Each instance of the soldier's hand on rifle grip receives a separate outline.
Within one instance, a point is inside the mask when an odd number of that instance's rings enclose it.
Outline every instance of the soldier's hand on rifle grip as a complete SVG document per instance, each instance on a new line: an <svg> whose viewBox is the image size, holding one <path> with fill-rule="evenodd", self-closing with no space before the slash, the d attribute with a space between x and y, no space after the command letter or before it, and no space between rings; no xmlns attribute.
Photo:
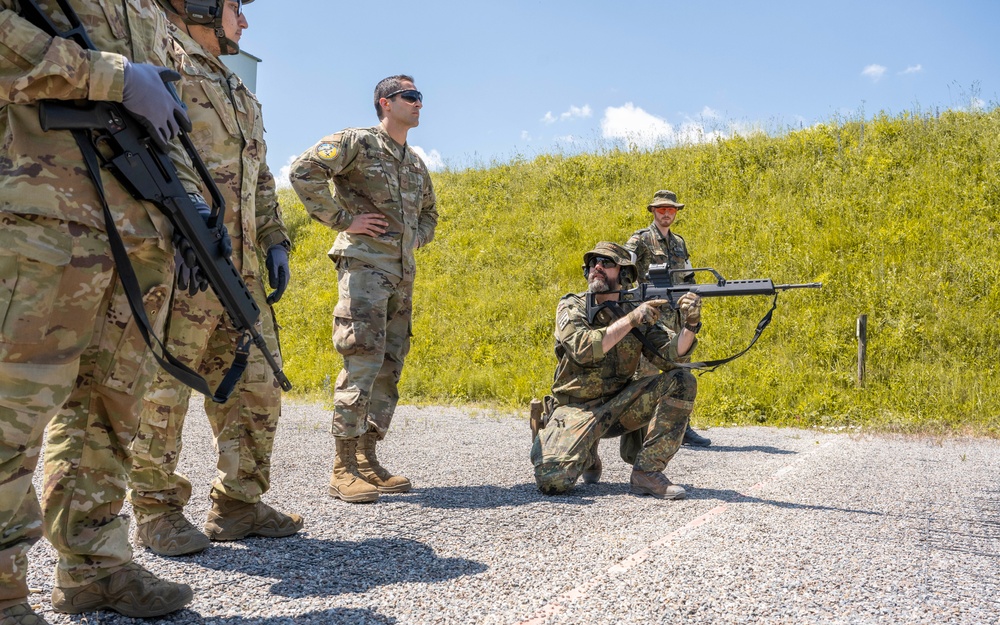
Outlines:
<svg viewBox="0 0 1000 625"><path fill-rule="evenodd" d="M680 311L685 325L693 327L698 326L701 321L702 299L698 294L688 292L681 296L678 301L678 308Z"/></svg>
<svg viewBox="0 0 1000 625"><path fill-rule="evenodd" d="M124 80L122 104L130 112L146 127L152 139L165 153L168 149L168 142L178 134L180 129L190 131L192 127L184 106L167 87L166 83L180 80L181 76L175 71L145 63L132 63L126 59L124 69Z"/></svg>
<svg viewBox="0 0 1000 625"><path fill-rule="evenodd" d="M668 303L668 300L658 299L645 301L627 315L628 320L633 327L655 323L659 318L661 313L660 307Z"/></svg>

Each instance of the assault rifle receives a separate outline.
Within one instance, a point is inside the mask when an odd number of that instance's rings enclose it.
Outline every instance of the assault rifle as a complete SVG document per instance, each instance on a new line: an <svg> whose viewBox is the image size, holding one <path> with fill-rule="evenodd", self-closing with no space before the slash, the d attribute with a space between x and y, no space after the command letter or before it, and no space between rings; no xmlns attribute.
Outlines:
<svg viewBox="0 0 1000 625"><path fill-rule="evenodd" d="M283 391L293 388L256 328L260 310L228 255L223 253L220 243L225 236L225 201L190 138L183 130L179 130L180 141L210 195L213 206L208 220L202 217L180 181L175 167L169 156L150 138L149 131L122 106L113 102L47 100L38 104L42 130L68 130L73 132L104 205L106 225L117 268L141 332L157 360L171 375L219 403L226 401L246 367L251 342L259 348ZM105 198L98 167L99 160L135 199L155 203L192 248L198 264L241 337L236 344L234 362L214 393L202 377L169 354L151 328L142 303L142 294ZM20 0L22 16L49 35L73 40L84 49L96 50L73 8L64 0L57 1L72 28L62 32L33 0ZM163 355L154 348L152 340L156 341ZM172 85L165 83L176 99Z"/></svg>
<svg viewBox="0 0 1000 625"><path fill-rule="evenodd" d="M776 295L779 291L804 288L821 288L823 283L789 284L774 285L771 279L727 280L713 268L687 268L671 270L667 264L654 264L649 267L649 282L641 284L633 289L620 291L617 305L627 302L639 303L650 300L659 299L667 300L673 309L677 309L679 297L689 292L697 294L704 298L761 295ZM693 272L709 272L716 278L715 283L693 284L673 284L670 275L676 273L689 274ZM595 316L602 308L610 306L613 302L596 303L596 294L587 292L587 314L588 322L593 323Z"/></svg>
<svg viewBox="0 0 1000 625"><path fill-rule="evenodd" d="M673 309L677 309L679 299L686 293L694 293L704 297L720 297L766 295L773 295L774 299L771 308L757 325L755 335L747 347L735 355L722 359L691 363L673 363L678 367L695 369L712 370L746 353L756 342L770 322L777 305L777 296L780 291L805 288L821 288L823 283L789 284L774 285L771 279L727 280L713 268L687 268L671 270L667 264L654 264L649 267L649 281L633 289L619 291L619 300L597 303L595 293L587 292L586 297L586 311L588 322L592 323L601 309L608 308L616 318L622 315L621 303L630 303L634 305L651 300L666 300ZM715 277L715 283L693 284L673 284L670 275L676 273L688 274L694 272L709 272ZM660 352L636 327L630 331L641 343L655 353Z"/></svg>

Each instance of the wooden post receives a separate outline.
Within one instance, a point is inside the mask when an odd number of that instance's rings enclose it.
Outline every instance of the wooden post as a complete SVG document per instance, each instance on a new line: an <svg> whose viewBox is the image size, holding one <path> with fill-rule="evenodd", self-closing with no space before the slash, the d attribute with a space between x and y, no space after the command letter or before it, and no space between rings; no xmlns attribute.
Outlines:
<svg viewBox="0 0 1000 625"><path fill-rule="evenodd" d="M867 345L867 315L863 314L858 317L856 333L858 341L858 354L857 377L858 387L865 388L866 359Z"/></svg>

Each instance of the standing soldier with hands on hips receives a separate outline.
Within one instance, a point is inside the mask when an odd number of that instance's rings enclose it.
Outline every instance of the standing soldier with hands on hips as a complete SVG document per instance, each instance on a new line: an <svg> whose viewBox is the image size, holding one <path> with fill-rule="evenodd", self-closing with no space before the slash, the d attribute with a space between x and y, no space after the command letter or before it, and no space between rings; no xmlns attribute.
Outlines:
<svg viewBox="0 0 1000 625"><path fill-rule="evenodd" d="M618 302L620 290L632 284L637 274L629 252L617 243L601 242L585 254L583 270L589 286L587 293L565 295L556 310L555 351L558 362L544 420L534 438L531 455L537 487L545 494L567 493L581 476L585 483L598 483L603 469L597 450L601 438L620 437L620 457L633 466L630 481L631 493L667 499L682 499L687 492L664 476L663 470L680 446L684 428L694 404L697 387L694 375L674 363L691 352L697 342L695 334L701 323L701 297L687 292L678 301L684 326L677 333L659 320L666 300L627 302L601 308L592 321L588 320L587 299L592 295L597 303ZM642 355L660 369L652 375L636 376ZM650 348L633 335L640 332Z"/></svg>
<svg viewBox="0 0 1000 625"><path fill-rule="evenodd" d="M97 50L87 50L73 40L55 37L27 19L33 0L0 0L0 259L0 622L24 624L45 623L28 604L27 553L44 531L58 555L52 598L53 609L72 614L107 609L133 617L156 617L180 609L193 599L190 586L160 579L133 561L128 539L128 517L121 515L129 444L138 428L137 398L144 396L156 365L133 317L112 257L104 205L73 133L63 130L42 131L38 107L42 100L116 102L149 130L152 141L170 153L186 192L197 195L201 185L186 154L172 141L179 127L189 127L186 114L164 85L179 77L169 69L167 22L153 0L106 1L68 0L67 5L75 12ZM120 233L154 331L161 333L174 280L173 228L157 206L136 200L108 170L95 168L114 228ZM32 482L46 425L45 484L41 511ZM71 24L57 2L45 1L43 12L63 31Z"/></svg>
<svg viewBox="0 0 1000 625"><path fill-rule="evenodd" d="M416 269L414 251L432 241L437 221L436 201L428 169L407 142L408 131L418 125L423 99L410 76L398 75L382 79L375 88L374 104L380 123L372 128L350 128L326 137L299 157L291 166L290 182L312 218L340 232L329 254L337 266L339 299L334 311L333 342L345 362L335 384L332 431L336 442L336 457L329 487L330 495L348 502L374 502L381 493L409 492L412 482L381 467L376 455L376 445L387 434L399 396L397 387L410 343L413 287Z"/></svg>
<svg viewBox="0 0 1000 625"><path fill-rule="evenodd" d="M648 282L649 266L655 264L667 264L671 270L693 269L685 240L671 229L679 210L683 209L685 205L678 202L676 194L668 190L660 190L655 193L652 201L648 204L647 209L653 215L653 223L648 227L634 232L626 243L625 248L634 253L640 282ZM687 423L682 444L703 447L710 446L711 440L695 432ZM678 273L669 274L676 285L678 281L688 284L695 283L694 273ZM675 325L678 320L674 319Z"/></svg>
<svg viewBox="0 0 1000 625"><path fill-rule="evenodd" d="M233 394L223 405L205 397L205 410L214 432L218 472L210 490L211 506L203 535L182 513L193 491L189 480L175 472L181 450L182 429L192 390L161 370L142 403L140 429L132 444L131 497L137 524L136 541L161 555L174 556L202 551L213 540L236 540L247 536L282 537L294 534L304 525L299 515L286 515L260 501L270 485L270 458L281 405L281 390L261 352L253 346L248 366ZM289 239L280 217L273 176L267 166L260 103L235 74L222 63L219 56L239 53L238 43L248 23L242 9L253 0L204 0L201 4L179 0L158 0L172 24L170 54L183 78L178 87L192 120L191 136L225 200L227 228L233 243L232 260L261 311L258 328L277 362L281 360L271 302L279 299L287 284ZM239 335L213 292L179 293L171 300L167 348L184 364L198 371L214 389L224 377ZM267 298L257 252L265 254L271 287L278 289Z"/></svg>

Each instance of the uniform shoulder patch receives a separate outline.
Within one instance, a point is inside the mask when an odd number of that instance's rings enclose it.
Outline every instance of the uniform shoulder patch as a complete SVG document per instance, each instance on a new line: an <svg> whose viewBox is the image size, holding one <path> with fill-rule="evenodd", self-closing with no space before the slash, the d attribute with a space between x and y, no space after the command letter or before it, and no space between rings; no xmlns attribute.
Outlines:
<svg viewBox="0 0 1000 625"><path fill-rule="evenodd" d="M559 330L563 329L569 324L570 320L568 312L564 309L559 311L557 318L557 326Z"/></svg>
<svg viewBox="0 0 1000 625"><path fill-rule="evenodd" d="M322 142L317 147L317 155L324 160L331 160L335 158L339 151L338 147L336 144L329 142Z"/></svg>

